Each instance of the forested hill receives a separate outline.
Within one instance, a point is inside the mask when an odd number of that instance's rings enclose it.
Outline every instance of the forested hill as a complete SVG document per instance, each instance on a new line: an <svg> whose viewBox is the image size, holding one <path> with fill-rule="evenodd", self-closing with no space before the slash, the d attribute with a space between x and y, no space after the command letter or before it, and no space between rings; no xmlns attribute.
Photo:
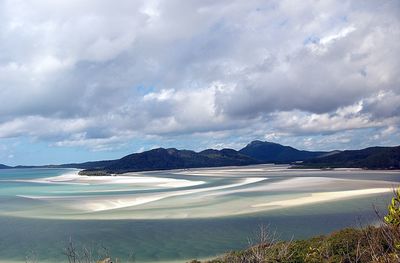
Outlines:
<svg viewBox="0 0 400 263"><path fill-rule="evenodd" d="M89 169L81 172L81 174L88 174L93 175L105 173L120 173L134 171L162 170L171 169L208 167L231 166L240 166L260 163L258 161L253 159L234 150L230 149L215 150L209 149L198 153L193 151L185 150L178 150L174 148L164 149L163 147L140 153L135 153L114 161L99 169Z"/></svg>
<svg viewBox="0 0 400 263"><path fill-rule="evenodd" d="M271 142L253 141L240 150L226 149L219 150L209 149L198 152L187 150L180 150L173 148L160 148L138 153L133 153L119 159L113 160L95 161L80 163L75 163L56 165L34 166L20 166L12 167L0 164L0 169L13 168L72 168L85 169L82 174L100 175L104 174L130 172L131 171L142 171L210 167L237 166L266 163L275 163L296 164L296 167L303 168L327 168L350 167L373 169L400 169L400 146L394 147L372 147L360 150L333 151L329 152L315 151L305 151Z"/></svg>
<svg viewBox="0 0 400 263"><path fill-rule="evenodd" d="M400 169L400 145L395 147L372 147L359 150L348 150L340 152L330 155L312 159L306 160L302 163L304 167L323 168L350 167L364 168L371 169Z"/></svg>
<svg viewBox="0 0 400 263"><path fill-rule="evenodd" d="M253 141L239 151L239 152L264 163L289 163L293 162L306 160L327 154L327 152L315 151L309 151L299 150L292 147L270 142L257 141Z"/></svg>

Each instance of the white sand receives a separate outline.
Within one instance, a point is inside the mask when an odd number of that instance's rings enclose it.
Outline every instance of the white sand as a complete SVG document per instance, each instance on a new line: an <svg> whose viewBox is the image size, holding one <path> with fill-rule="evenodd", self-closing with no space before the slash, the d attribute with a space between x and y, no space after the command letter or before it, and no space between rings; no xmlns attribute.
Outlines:
<svg viewBox="0 0 400 263"><path fill-rule="evenodd" d="M129 207L136 206L156 201L170 197L180 196L194 194L204 192L213 191L230 188L238 187L257 182L264 180L264 178L245 178L241 183L232 184L221 186L201 188L197 189L189 190L185 190L161 194L157 194L146 196L128 196L120 197L110 200L92 200L88 201L80 199L79 208L85 207L89 211L95 212L100 211L110 210Z"/></svg>
<svg viewBox="0 0 400 263"><path fill-rule="evenodd" d="M343 179L328 177L296 177L298 178L293 178L281 180L276 182L271 182L267 184L258 185L251 187L251 186L241 189L221 191L211 194L215 196L244 192L258 192L262 193L285 191L295 191L301 189L305 192L312 192L315 188L322 189L331 189L331 191L335 191L335 189L341 188L344 186L357 189L361 186L365 188L375 187L393 187L393 182L370 180L363 180Z"/></svg>
<svg viewBox="0 0 400 263"><path fill-rule="evenodd" d="M230 167L208 168L197 168L185 170L178 170L174 171L174 174L181 174L197 176L226 176L243 175L243 173L257 173L270 172L289 171L293 171L288 169L290 167L287 165L281 165L277 166L271 165L258 165L254 166L246 166Z"/></svg>
<svg viewBox="0 0 400 263"><path fill-rule="evenodd" d="M65 201L68 203L66 206L74 209L87 211L88 212L94 212L110 210L129 207L136 206L156 201L170 197L187 195L230 188L238 187L265 180L265 178L247 178L238 183L220 186L200 188L189 190L185 190L169 192L158 194L129 195L117 196L102 195L100 196L49 196L19 195L19 197L41 200L52 201Z"/></svg>
<svg viewBox="0 0 400 263"><path fill-rule="evenodd" d="M296 198L270 202L252 205L253 208L262 207L289 207L298 206L316 203L346 199L360 196L377 194L382 193L386 193L394 190L390 188L369 188L371 189L352 190L346 191L324 192L315 193L311 193L310 196Z"/></svg>
<svg viewBox="0 0 400 263"><path fill-rule="evenodd" d="M74 172L63 174L59 176L30 180L23 180L29 182L39 183L58 184L77 184L81 185L100 184L119 184L134 185L136 184L147 185L147 184L159 187L173 188L195 186L200 185L206 183L203 181L199 181L180 179L166 178L162 177L140 176L133 176L132 174L126 175L100 176L92 176L78 175L78 171Z"/></svg>
<svg viewBox="0 0 400 263"><path fill-rule="evenodd" d="M375 171L331 171L289 170L283 167L266 166L196 169L168 171L130 173L114 176L79 176L76 171L58 176L36 179L30 182L53 184L75 184L86 185L77 187L69 185L51 188L47 186L36 185L30 192L14 192L21 197L40 200L38 209L20 213L19 216L58 218L63 218L67 217L81 219L91 218L130 219L193 218L227 216L241 214L246 214L304 205L356 198L362 196L371 196L391 192L396 182L358 179L365 173L379 173ZM336 178L335 174L341 175L346 174L346 178ZM358 177L351 177L352 173L356 173ZM182 187L192 187L187 190ZM177 173L182 176L174 177ZM205 176L201 178L196 175Z"/></svg>

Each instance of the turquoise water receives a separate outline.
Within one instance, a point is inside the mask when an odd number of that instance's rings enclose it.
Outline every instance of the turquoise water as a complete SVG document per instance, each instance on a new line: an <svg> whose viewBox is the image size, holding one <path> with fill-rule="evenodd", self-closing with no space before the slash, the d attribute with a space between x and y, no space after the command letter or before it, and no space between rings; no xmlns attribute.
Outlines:
<svg viewBox="0 0 400 263"><path fill-rule="evenodd" d="M78 247L91 247L95 252L103 246L108 248L112 254L126 261L133 253L137 262L155 262L172 261L183 262L190 259L211 257L230 250L244 248L249 245L248 240L254 237L260 225L267 225L279 234L282 239L303 238L328 232L345 227L376 223L379 219L375 216L373 205L384 210L391 195L390 191L371 194L356 191L366 189L388 189L400 183L400 172L372 171L314 171L288 170L283 166L254 166L245 168L206 169L139 173L130 175L129 180L116 183L119 177L98 181L74 176L75 170L67 169L36 169L0 170L0 262L25 261L25 256L34 253L41 262L61 262L66 260L62 252L71 238ZM309 194L332 192L339 197L343 191L353 194L342 198L330 198L315 202L308 199ZM276 205L276 200L288 200L284 204Z"/></svg>

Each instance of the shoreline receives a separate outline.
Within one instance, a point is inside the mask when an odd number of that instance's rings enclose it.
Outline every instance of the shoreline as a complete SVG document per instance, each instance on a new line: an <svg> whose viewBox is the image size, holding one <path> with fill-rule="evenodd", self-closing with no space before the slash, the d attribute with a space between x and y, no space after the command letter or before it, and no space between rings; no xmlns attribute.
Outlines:
<svg viewBox="0 0 400 263"><path fill-rule="evenodd" d="M263 167L277 167L274 170L280 169L294 171L292 170L307 171L359 171L372 172L376 171L383 172L400 172L400 169L382 168L375 169L358 167L320 167L304 166L288 164L274 163L265 163L261 164L251 164L247 165L227 166L196 167L190 168L161 169L150 170L130 171L125 172L121 173L108 173L101 175L96 176L105 176L109 177L114 176L122 176L133 173L138 173L143 174L157 172L182 172L191 171L224 170L228 169L237 170L249 170L246 168L250 168L250 170L254 171ZM79 172L86 171L86 169L75 168L65 167L42 167L39 166L35 167L13 167L1 169L0 170L22 170L24 169L51 170L55 169L60 170L71 170ZM94 177L97 175L85 175ZM85 176L84 174L79 176Z"/></svg>

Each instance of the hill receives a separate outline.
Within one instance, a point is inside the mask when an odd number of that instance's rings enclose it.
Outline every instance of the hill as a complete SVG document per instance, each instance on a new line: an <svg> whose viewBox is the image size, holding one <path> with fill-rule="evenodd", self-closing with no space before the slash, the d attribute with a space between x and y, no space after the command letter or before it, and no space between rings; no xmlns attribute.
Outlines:
<svg viewBox="0 0 400 263"><path fill-rule="evenodd" d="M256 140L251 142L245 147L239 151L241 153L264 163L288 163L305 160L317 157L329 153L327 152L318 152L299 150L292 147L270 142L265 142Z"/></svg>
<svg viewBox="0 0 400 263"><path fill-rule="evenodd" d="M174 148L165 149L163 148L159 148L140 153L136 153L128 155L118 160L106 162L103 167L99 164L97 168L92 168L82 171L81 174L94 175L101 175L105 173L119 173L139 171L159 170L206 167L233 166L240 166L260 163L259 162L232 149L213 150L209 149L198 153L193 151L185 150L178 150Z"/></svg>
<svg viewBox="0 0 400 263"><path fill-rule="evenodd" d="M11 167L6 165L0 164L0 169L8 169L13 167Z"/></svg>
<svg viewBox="0 0 400 263"><path fill-rule="evenodd" d="M135 171L142 171L176 169L208 167L239 166L266 163L283 163L290 164L298 162L300 168L321 168L352 167L372 169L400 169L400 146L394 147L372 147L360 150L333 151L329 152L299 150L292 147L270 142L257 141L253 141L238 151L231 149L225 149L219 150L209 149L198 152L187 150L178 150L174 148L160 148L138 153L131 154L116 160L111 160L95 161L80 163L73 163L57 165L31 166L21 166L11 167L0 164L0 169L11 168L70 168L85 169L80 174L101 175L113 173L121 173Z"/></svg>
<svg viewBox="0 0 400 263"><path fill-rule="evenodd" d="M372 169L400 169L400 146L395 147L371 147L359 150L348 150L336 153L331 155L306 160L301 164L305 167L320 168L324 168L331 167L329 168L344 167L352 167Z"/></svg>

